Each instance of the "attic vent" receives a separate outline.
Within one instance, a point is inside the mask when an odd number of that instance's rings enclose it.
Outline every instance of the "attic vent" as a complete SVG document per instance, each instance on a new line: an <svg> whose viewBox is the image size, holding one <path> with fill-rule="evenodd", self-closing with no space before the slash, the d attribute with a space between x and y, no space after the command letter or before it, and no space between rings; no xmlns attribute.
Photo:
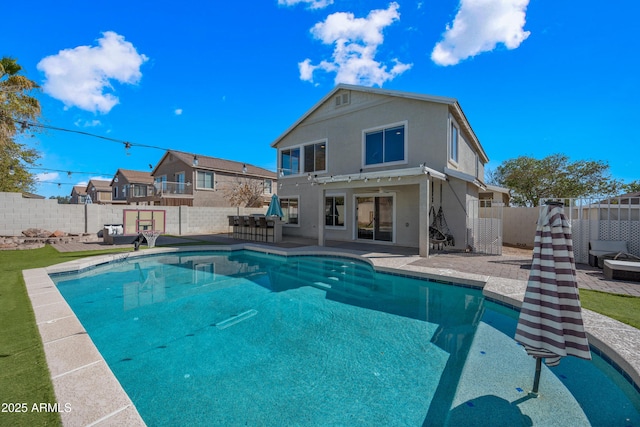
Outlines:
<svg viewBox="0 0 640 427"><path fill-rule="evenodd" d="M338 107L344 105L346 105L350 103L350 93L348 92L341 92L343 93L337 95L335 98L335 106Z"/></svg>

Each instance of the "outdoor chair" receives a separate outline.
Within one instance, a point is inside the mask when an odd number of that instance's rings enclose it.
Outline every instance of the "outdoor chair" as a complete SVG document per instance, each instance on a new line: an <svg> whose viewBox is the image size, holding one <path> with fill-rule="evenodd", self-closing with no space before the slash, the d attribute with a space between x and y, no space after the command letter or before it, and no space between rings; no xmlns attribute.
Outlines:
<svg viewBox="0 0 640 427"><path fill-rule="evenodd" d="M264 238L266 242L268 242L269 234L269 230L271 230L272 243L273 242L275 241L275 232L274 225L273 221L269 221L264 217L259 217L259 220L260 226L263 230L264 234Z"/></svg>
<svg viewBox="0 0 640 427"><path fill-rule="evenodd" d="M595 267L602 263L598 261L598 257L602 257L609 254L626 253L628 252L627 241L601 240L593 240L589 242L589 265Z"/></svg>

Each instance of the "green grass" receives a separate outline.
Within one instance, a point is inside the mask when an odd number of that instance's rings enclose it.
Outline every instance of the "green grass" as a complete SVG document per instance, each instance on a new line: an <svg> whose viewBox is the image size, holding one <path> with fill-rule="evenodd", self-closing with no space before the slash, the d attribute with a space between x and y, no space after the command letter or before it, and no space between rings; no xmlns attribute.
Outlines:
<svg viewBox="0 0 640 427"><path fill-rule="evenodd" d="M58 413L39 413L29 411L34 403L56 403L54 392L44 354L43 347L21 273L23 269L39 268L84 257L108 253L133 251L130 247L96 251L60 253L50 246L38 249L0 252L0 403L26 403L29 410L25 413L0 413L0 426L39 426L60 425L61 421ZM580 294L582 306L640 329L640 297L615 295L597 291L580 290ZM211 242L195 241L191 245L212 244Z"/></svg>
<svg viewBox="0 0 640 427"><path fill-rule="evenodd" d="M581 305L585 308L615 319L639 329L640 329L640 297L636 297L624 295L610 294L605 292L581 289L580 294Z"/></svg>
<svg viewBox="0 0 640 427"><path fill-rule="evenodd" d="M45 267L54 264L88 256L113 252L131 251L131 248L100 251L60 253L49 245L39 249L0 251L0 404L15 403L26 404L28 409L26 413L0 413L0 426L38 426L61 425L59 413L31 412L32 405L42 403L56 403L54 392L44 354L43 347L21 271L25 269Z"/></svg>

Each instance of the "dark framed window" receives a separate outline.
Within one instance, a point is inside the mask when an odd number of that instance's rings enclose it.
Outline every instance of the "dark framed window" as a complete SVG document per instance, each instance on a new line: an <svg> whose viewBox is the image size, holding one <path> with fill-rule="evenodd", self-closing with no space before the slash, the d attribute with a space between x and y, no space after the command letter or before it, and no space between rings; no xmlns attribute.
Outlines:
<svg viewBox="0 0 640 427"><path fill-rule="evenodd" d="M304 172L326 171L326 142L321 142L319 143L311 144L303 146L304 152Z"/></svg>
<svg viewBox="0 0 640 427"><path fill-rule="evenodd" d="M344 227L345 209L345 196L325 196L325 226Z"/></svg>
<svg viewBox="0 0 640 427"><path fill-rule="evenodd" d="M365 165L372 165L388 163L405 161L405 126L401 125L369 132L365 132Z"/></svg>

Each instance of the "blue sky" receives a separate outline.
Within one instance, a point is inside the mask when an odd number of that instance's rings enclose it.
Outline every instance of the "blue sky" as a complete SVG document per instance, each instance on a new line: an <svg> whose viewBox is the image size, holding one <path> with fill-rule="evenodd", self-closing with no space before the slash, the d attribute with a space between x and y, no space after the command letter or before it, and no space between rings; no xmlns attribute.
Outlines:
<svg viewBox="0 0 640 427"><path fill-rule="evenodd" d="M566 153L573 160L604 160L610 164L612 177L628 181L640 179L640 138L633 126L640 111L640 39L635 31L640 4L627 0L612 3L539 0L366 0L270 0L247 2L147 2L137 1L83 2L60 0L55 2L26 0L2 5L4 18L0 41L0 55L16 57L28 77L42 85L41 102L45 124L131 142L134 146L126 152L123 144L66 132L49 131L27 141L41 152L39 195L69 195L73 184L85 183L92 177L112 178L118 168L145 170L159 161L164 151L136 146L138 144L169 148L244 162L275 171L277 154L270 144L339 82L457 98L490 159L488 170L522 154L540 158L553 153Z"/></svg>

